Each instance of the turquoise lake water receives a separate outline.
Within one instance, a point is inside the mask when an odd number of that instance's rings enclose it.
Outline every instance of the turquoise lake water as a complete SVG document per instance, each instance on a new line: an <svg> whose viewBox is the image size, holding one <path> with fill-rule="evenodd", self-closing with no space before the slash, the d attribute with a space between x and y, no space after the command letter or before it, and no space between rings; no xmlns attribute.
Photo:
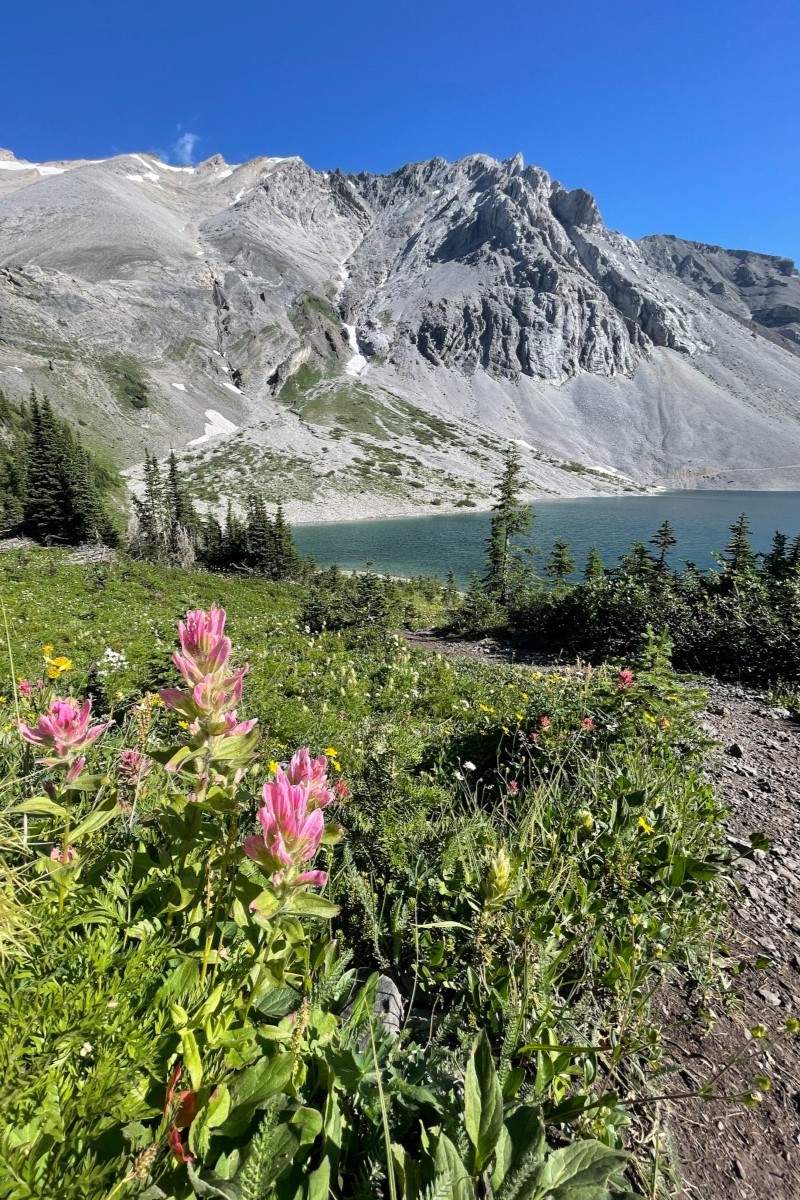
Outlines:
<svg viewBox="0 0 800 1200"><path fill-rule="evenodd" d="M564 536L580 568L591 545L597 546L607 566L612 566L635 538L646 542L665 518L673 522L678 540L670 559L677 566L688 559L705 568L715 565L710 551L723 549L728 538L728 527L744 511L751 520L754 549L766 551L777 529L793 537L800 532L800 492L682 491L651 496L627 496L573 499L537 502L531 544L541 551L535 560L541 567L556 537ZM451 568L460 584L467 583L472 572L482 570L490 514L469 513L293 527L299 552L312 555L320 565L336 563L345 568L360 569L370 560L375 571L403 576L434 574L444 577Z"/></svg>

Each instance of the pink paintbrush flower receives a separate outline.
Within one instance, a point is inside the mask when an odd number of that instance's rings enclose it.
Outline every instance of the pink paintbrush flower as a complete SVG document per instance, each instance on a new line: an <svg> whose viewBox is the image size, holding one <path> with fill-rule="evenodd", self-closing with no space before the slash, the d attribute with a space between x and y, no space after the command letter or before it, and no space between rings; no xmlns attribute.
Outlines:
<svg viewBox="0 0 800 1200"><path fill-rule="evenodd" d="M246 838L244 844L245 853L267 871L272 872L272 881L276 886L285 882L323 886L327 881L327 873L323 871L310 871L295 873L297 867L313 859L317 852L324 832L324 820L321 809L315 806L307 786L291 784L285 774L281 772L274 782L267 782L262 789L263 805L258 814L263 833Z"/></svg>
<svg viewBox="0 0 800 1200"><path fill-rule="evenodd" d="M626 691L631 689L634 684L634 673L629 669L620 669L617 678L616 685L619 691Z"/></svg>
<svg viewBox="0 0 800 1200"><path fill-rule="evenodd" d="M302 748L294 754L285 772L279 767L275 777L284 775L290 784L306 786L313 805L319 808L324 808L333 800L334 794L329 786L327 777L328 759L324 754L312 759L308 748Z"/></svg>
<svg viewBox="0 0 800 1200"><path fill-rule="evenodd" d="M179 621L178 628L182 654L176 651L173 656L174 663L189 684L198 683L204 676L217 674L225 667L231 652L231 641L224 633L226 611L213 605L209 613L202 610L191 610L187 612L185 621Z"/></svg>
<svg viewBox="0 0 800 1200"><path fill-rule="evenodd" d="M131 780L141 780L150 769L152 762L147 756L137 749L128 749L121 752L118 759L117 768L119 775Z"/></svg>
<svg viewBox="0 0 800 1200"><path fill-rule="evenodd" d="M57 862L61 865L67 865L76 861L78 857L76 849L69 844L64 852L60 846L54 846L50 852L50 859Z"/></svg>
<svg viewBox="0 0 800 1200"><path fill-rule="evenodd" d="M17 725L24 740L49 752L51 756L62 759L69 758L74 751L90 745L110 727L112 720L90 726L92 703L89 698L81 705L74 699L53 700L47 712L41 716L33 727L21 722Z"/></svg>

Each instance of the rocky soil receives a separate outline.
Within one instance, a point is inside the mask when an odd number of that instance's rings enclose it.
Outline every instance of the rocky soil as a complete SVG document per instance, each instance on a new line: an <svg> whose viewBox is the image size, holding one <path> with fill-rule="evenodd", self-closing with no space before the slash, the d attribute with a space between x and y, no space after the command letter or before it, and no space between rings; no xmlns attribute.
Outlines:
<svg viewBox="0 0 800 1200"><path fill-rule="evenodd" d="M734 851L746 852L753 832L763 833L770 843L769 850L738 861L728 927L721 932L727 962L742 969L728 973L731 989L726 1001L668 990L658 1001L674 1070L665 1077L665 1095L693 1092L723 1071L715 1087L729 1097L750 1089L756 1074L770 1079L771 1086L755 1109L739 1101L686 1099L669 1103L669 1146L661 1146L660 1155L674 1157L679 1200L800 1200L800 1039L780 1035L787 1016L800 1017L800 724L785 710L769 704L763 692L707 679L708 705L703 722L718 745L706 769L730 809L726 822L727 839ZM511 648L487 639L476 644L421 634L409 634L409 641L428 650L485 661L520 659ZM753 1039L750 1030L761 1024L769 1030L766 1039ZM538 656L535 665L543 671L558 664Z"/></svg>
<svg viewBox="0 0 800 1200"><path fill-rule="evenodd" d="M679 1018L674 1038L687 1054L680 1077L690 1086L702 1082L743 1051L749 1061L734 1065L718 1083L732 1094L759 1073L773 1080L758 1109L709 1101L694 1101L673 1106L672 1126L675 1149L680 1160L685 1200L797 1200L800 1195L800 1040L784 1037L773 1043L748 1041L750 1028L763 1023L773 1036L779 1033L787 1016L800 1016L800 726L786 711L767 704L762 693L708 680L709 704L705 720L720 746L708 770L731 810L727 822L728 839L735 849L748 843L751 831L763 832L771 843L769 851L739 861L739 893L733 903L727 949L733 961L746 962L745 970L731 980L736 997L728 1013L711 1003L718 1017L707 1037L696 1023L689 1031L681 1024L688 1013L681 1000L673 1001L666 1016Z"/></svg>

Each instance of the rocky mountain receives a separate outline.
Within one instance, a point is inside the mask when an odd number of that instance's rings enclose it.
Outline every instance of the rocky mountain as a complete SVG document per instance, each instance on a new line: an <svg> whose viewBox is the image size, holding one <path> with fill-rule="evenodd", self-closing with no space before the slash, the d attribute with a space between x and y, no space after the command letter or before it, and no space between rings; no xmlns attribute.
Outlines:
<svg viewBox="0 0 800 1200"><path fill-rule="evenodd" d="M511 438L520 445L532 494L570 495L655 485L695 487L797 487L800 481L800 276L791 260L655 236L635 241L606 228L588 191L569 191L518 157L501 162L482 155L412 164L386 176L315 172L298 159L260 158L234 167L217 156L195 167L173 167L146 153L107 160L32 164L0 151L0 387L11 396L43 391L136 476L145 449L177 448L197 496L211 505L257 487L273 500L283 497L293 518L328 518L484 504L501 450Z"/></svg>

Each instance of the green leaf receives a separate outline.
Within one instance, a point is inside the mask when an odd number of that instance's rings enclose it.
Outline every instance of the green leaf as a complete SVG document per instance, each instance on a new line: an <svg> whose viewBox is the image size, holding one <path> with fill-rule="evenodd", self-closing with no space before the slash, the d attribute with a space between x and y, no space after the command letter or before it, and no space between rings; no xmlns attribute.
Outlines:
<svg viewBox="0 0 800 1200"><path fill-rule="evenodd" d="M305 1200L329 1200L331 1167L330 1160L326 1157L317 1169L309 1174L306 1189Z"/></svg>
<svg viewBox="0 0 800 1200"><path fill-rule="evenodd" d="M226 1083L220 1083L212 1096L207 1107L207 1125L209 1129L217 1128L222 1125L230 1114L231 1100L229 1089Z"/></svg>
<svg viewBox="0 0 800 1200"><path fill-rule="evenodd" d="M513 1147L511 1137L507 1128L504 1124L501 1129L495 1152L495 1163L492 1171L491 1182L493 1193L499 1189L510 1169L513 1161Z"/></svg>
<svg viewBox="0 0 800 1200"><path fill-rule="evenodd" d="M193 1090L198 1091L202 1084L203 1072L199 1050L194 1033L190 1029L185 1029L180 1032L181 1046L181 1054L185 1065L189 1073Z"/></svg>
<svg viewBox="0 0 800 1200"><path fill-rule="evenodd" d="M244 1133L258 1107L273 1096L285 1090L290 1081L295 1056L289 1051L270 1058L264 1057L233 1080L230 1085L231 1109L219 1131L227 1137L237 1137Z"/></svg>
<svg viewBox="0 0 800 1200"><path fill-rule="evenodd" d="M575 1188L603 1187L611 1175L622 1169L629 1158L626 1154L610 1149L596 1140L585 1140L576 1142L552 1152L545 1161L537 1179L537 1198L553 1193L553 1200L569 1200Z"/></svg>
<svg viewBox="0 0 800 1200"><path fill-rule="evenodd" d="M326 845L335 845L342 841L345 835L343 827L334 823L330 823L325 825L321 840L321 844Z"/></svg>
<svg viewBox="0 0 800 1200"><path fill-rule="evenodd" d="M434 1158L434 1166L436 1173L434 1186L442 1175L447 1181L449 1190L447 1192L448 1200L474 1200L475 1192L467 1170L462 1161L455 1146L446 1135L442 1134L438 1137Z"/></svg>
<svg viewBox="0 0 800 1200"><path fill-rule="evenodd" d="M88 834L96 832L107 824L117 815L119 811L116 796L110 795L95 808L71 831L70 841L78 842Z"/></svg>
<svg viewBox="0 0 800 1200"><path fill-rule="evenodd" d="M45 796L37 796L10 807L6 812L13 813L23 813L31 815L48 816L55 816L66 820L66 809Z"/></svg>
<svg viewBox="0 0 800 1200"><path fill-rule="evenodd" d="M287 914L328 919L335 917L340 911L339 907L323 897L311 892L298 892L293 895L284 910Z"/></svg>
<svg viewBox="0 0 800 1200"><path fill-rule="evenodd" d="M474 1148L474 1169L477 1174L488 1161L498 1142L503 1122L503 1105L502 1092L492 1058L491 1048L486 1034L483 1030L475 1043L467 1068L465 1080L465 1124L468 1136Z"/></svg>
<svg viewBox="0 0 800 1200"><path fill-rule="evenodd" d="M213 760L217 762L231 760L237 758L251 757L258 743L259 731L255 729L244 735L238 735L217 740L213 750Z"/></svg>

